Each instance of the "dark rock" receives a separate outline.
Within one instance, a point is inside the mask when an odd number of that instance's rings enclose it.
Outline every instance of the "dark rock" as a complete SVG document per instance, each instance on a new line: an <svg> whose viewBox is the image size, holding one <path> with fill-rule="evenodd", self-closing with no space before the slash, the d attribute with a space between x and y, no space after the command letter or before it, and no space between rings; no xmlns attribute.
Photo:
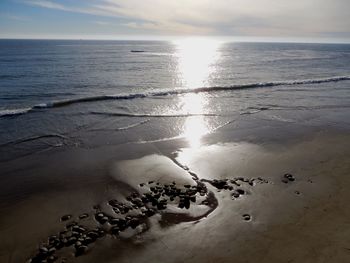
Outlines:
<svg viewBox="0 0 350 263"><path fill-rule="evenodd" d="M129 222L130 227L134 229L139 225L140 225L140 220L137 218L132 218Z"/></svg>
<svg viewBox="0 0 350 263"><path fill-rule="evenodd" d="M48 257L47 262L50 263L54 262L59 258L55 255L52 255Z"/></svg>
<svg viewBox="0 0 350 263"><path fill-rule="evenodd" d="M146 216L149 217L153 216L155 213L155 211L154 210L150 208L151 209L148 209L145 213Z"/></svg>
<svg viewBox="0 0 350 263"><path fill-rule="evenodd" d="M90 216L86 213L79 215L79 219L84 219L89 217Z"/></svg>
<svg viewBox="0 0 350 263"><path fill-rule="evenodd" d="M76 248L75 256L77 257L82 255L86 252L87 248L88 247L83 245Z"/></svg>
<svg viewBox="0 0 350 263"><path fill-rule="evenodd" d="M49 248L44 247L40 247L39 250L39 252L43 254L47 254L49 250L47 249Z"/></svg>
<svg viewBox="0 0 350 263"><path fill-rule="evenodd" d="M251 216L249 214L245 214L242 216L245 221L247 221L251 220Z"/></svg>
<svg viewBox="0 0 350 263"><path fill-rule="evenodd" d="M67 215L63 215L61 218L61 221L66 221L72 218L72 215L68 214Z"/></svg>
<svg viewBox="0 0 350 263"><path fill-rule="evenodd" d="M111 231L111 234L115 235L119 234L120 230L121 229L117 226L113 226L110 231Z"/></svg>
<svg viewBox="0 0 350 263"><path fill-rule="evenodd" d="M228 183L224 180L218 180L214 179L213 181L210 181L210 185L211 184L218 189L224 189L224 188L227 184Z"/></svg>
<svg viewBox="0 0 350 263"><path fill-rule="evenodd" d="M96 240L100 235L99 236L98 232L94 231L89 231L87 234L87 236L93 240Z"/></svg>
<svg viewBox="0 0 350 263"><path fill-rule="evenodd" d="M284 178L281 180L282 182L287 184L289 181L288 179Z"/></svg>
<svg viewBox="0 0 350 263"><path fill-rule="evenodd" d="M286 180L293 182L291 181L295 181L295 179L293 175L286 173L288 174L284 174L284 178L288 179Z"/></svg>
<svg viewBox="0 0 350 263"><path fill-rule="evenodd" d="M236 189L236 190L240 195L244 195L245 193L246 192L242 189Z"/></svg>
<svg viewBox="0 0 350 263"><path fill-rule="evenodd" d="M66 226L66 228L70 229L71 228L75 225L77 225L77 222L73 222L75 221L68 223Z"/></svg>

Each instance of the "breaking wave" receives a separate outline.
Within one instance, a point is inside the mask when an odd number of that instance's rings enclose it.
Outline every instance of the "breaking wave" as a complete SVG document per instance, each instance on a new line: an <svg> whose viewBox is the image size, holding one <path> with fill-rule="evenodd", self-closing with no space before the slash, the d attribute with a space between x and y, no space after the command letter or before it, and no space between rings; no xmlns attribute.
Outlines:
<svg viewBox="0 0 350 263"><path fill-rule="evenodd" d="M24 114L35 110L42 109L62 107L74 104L81 103L93 102L111 100L129 100L143 98L157 97L173 95L178 95L190 93L197 93L210 92L225 91L247 89L271 87L280 86L290 86L308 84L317 84L333 82L345 81L350 80L350 76L339 76L335 77L314 79L297 80L289 81L280 81L264 82L245 84L240 84L228 86L221 86L203 87L191 89L178 89L154 91L141 93L106 95L77 98L57 101L46 103L39 104L34 106L30 108L18 109L10 109L0 110L0 117L6 117Z"/></svg>

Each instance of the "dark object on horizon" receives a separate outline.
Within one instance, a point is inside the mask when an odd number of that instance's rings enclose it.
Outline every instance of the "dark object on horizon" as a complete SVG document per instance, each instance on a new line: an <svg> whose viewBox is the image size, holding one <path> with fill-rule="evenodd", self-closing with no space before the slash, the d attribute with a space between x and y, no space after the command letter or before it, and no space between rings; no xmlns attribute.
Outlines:
<svg viewBox="0 0 350 263"><path fill-rule="evenodd" d="M129 52L136 53L142 53L147 51L141 50L132 50Z"/></svg>

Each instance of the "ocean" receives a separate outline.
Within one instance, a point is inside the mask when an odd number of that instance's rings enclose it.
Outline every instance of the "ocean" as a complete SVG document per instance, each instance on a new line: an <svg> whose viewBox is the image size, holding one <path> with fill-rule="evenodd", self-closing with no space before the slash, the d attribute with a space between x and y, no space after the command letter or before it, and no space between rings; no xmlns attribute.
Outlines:
<svg viewBox="0 0 350 263"><path fill-rule="evenodd" d="M347 115L350 104L350 45L344 44L253 43L230 43L200 39L189 39L171 42L151 41L0 40L0 163L57 147L96 147L107 144L142 143L187 137L196 144L200 143L198 138L208 133L212 133L237 119L249 115L263 112L267 117L281 122L327 123L327 115L336 113L338 119L348 125Z"/></svg>

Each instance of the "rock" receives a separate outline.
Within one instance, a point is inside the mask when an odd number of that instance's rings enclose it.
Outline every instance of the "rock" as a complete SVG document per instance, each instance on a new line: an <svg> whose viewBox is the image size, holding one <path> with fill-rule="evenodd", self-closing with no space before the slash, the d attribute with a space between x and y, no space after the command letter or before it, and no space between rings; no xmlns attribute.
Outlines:
<svg viewBox="0 0 350 263"><path fill-rule="evenodd" d="M282 182L287 184L289 181L290 180L284 178L281 180Z"/></svg>
<svg viewBox="0 0 350 263"><path fill-rule="evenodd" d="M90 216L86 213L79 215L79 219L84 219L89 217Z"/></svg>
<svg viewBox="0 0 350 263"><path fill-rule="evenodd" d="M73 222L68 223L66 226L66 228L70 229L71 228L75 225L77 225L77 223L73 221Z"/></svg>
<svg viewBox="0 0 350 263"><path fill-rule="evenodd" d="M61 218L62 223L64 221L66 221L72 218L72 215L68 214L67 215L63 215Z"/></svg>
<svg viewBox="0 0 350 263"><path fill-rule="evenodd" d="M113 226L110 231L111 231L111 234L115 235L119 234L120 230L118 226Z"/></svg>
<svg viewBox="0 0 350 263"><path fill-rule="evenodd" d="M213 181L209 181L210 185L211 184L218 189L225 189L223 188L227 186L227 181L225 180L218 180L214 179Z"/></svg>
<svg viewBox="0 0 350 263"><path fill-rule="evenodd" d="M54 255L50 255L52 256L48 257L47 262L50 263L55 262L58 258L58 257Z"/></svg>
<svg viewBox="0 0 350 263"><path fill-rule="evenodd" d="M155 211L153 209L149 208L145 213L146 216L149 217L153 216L155 213Z"/></svg>
<svg viewBox="0 0 350 263"><path fill-rule="evenodd" d="M244 195L245 193L246 192L242 189L236 189L236 190L240 195Z"/></svg>
<svg viewBox="0 0 350 263"><path fill-rule="evenodd" d="M283 177L289 181L291 182L296 180L295 179L293 175L287 173L286 175L285 173Z"/></svg>
<svg viewBox="0 0 350 263"><path fill-rule="evenodd" d="M245 221L249 221L251 218L251 216L249 214L245 214L242 216Z"/></svg>
<svg viewBox="0 0 350 263"><path fill-rule="evenodd" d="M87 248L88 247L83 245L76 248L75 256L77 257L82 255L86 252Z"/></svg>
<svg viewBox="0 0 350 263"><path fill-rule="evenodd" d="M87 236L93 240L96 240L99 236L99 234L97 232L93 231L89 231L87 234Z"/></svg>
<svg viewBox="0 0 350 263"><path fill-rule="evenodd" d="M130 227L133 229L135 229L139 224L140 226L140 220L136 218L132 218L129 222Z"/></svg>
<svg viewBox="0 0 350 263"><path fill-rule="evenodd" d="M40 247L39 250L39 252L43 254L47 254L49 250L47 249L49 248L44 247Z"/></svg>

